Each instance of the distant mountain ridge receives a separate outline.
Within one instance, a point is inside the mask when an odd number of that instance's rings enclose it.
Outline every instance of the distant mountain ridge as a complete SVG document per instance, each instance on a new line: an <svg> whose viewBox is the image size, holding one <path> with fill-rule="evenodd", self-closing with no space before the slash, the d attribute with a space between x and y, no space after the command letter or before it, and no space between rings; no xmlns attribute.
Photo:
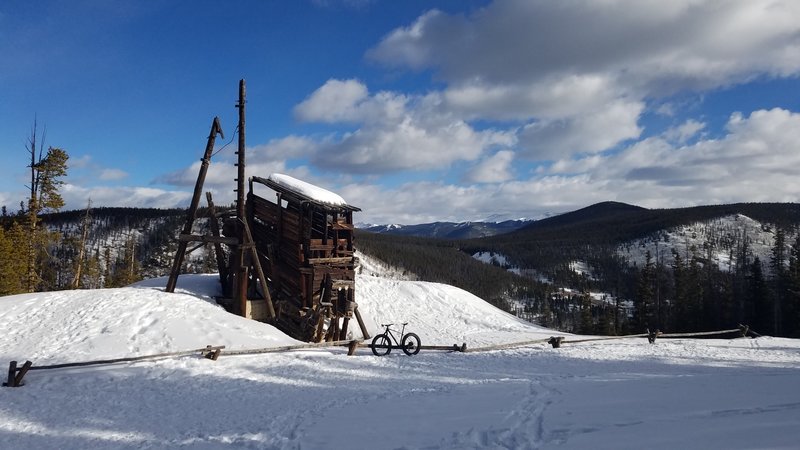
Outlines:
<svg viewBox="0 0 800 450"><path fill-rule="evenodd" d="M445 239L469 239L493 236L518 230L534 222L533 220L507 220L500 222L436 222L423 224L409 225L392 224L388 225L371 225L361 224L357 226L359 229L373 233Z"/></svg>

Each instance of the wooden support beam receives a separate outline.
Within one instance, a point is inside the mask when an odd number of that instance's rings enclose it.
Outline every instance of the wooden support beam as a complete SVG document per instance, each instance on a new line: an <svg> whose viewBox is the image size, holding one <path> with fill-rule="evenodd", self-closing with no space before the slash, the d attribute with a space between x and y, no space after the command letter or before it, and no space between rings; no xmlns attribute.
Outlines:
<svg viewBox="0 0 800 450"><path fill-rule="evenodd" d="M208 205L208 212L209 224L211 231L213 237L217 238L221 237L218 220L217 218L215 205L214 205L211 192L206 192L206 197ZM221 284L225 284L227 282L228 270L224 252L220 243L214 243L215 254L217 266Z"/></svg>
<svg viewBox="0 0 800 450"><path fill-rule="evenodd" d="M191 233L193 224L198 206L199 206L200 198L217 134L224 137L219 121L218 117L214 117L211 128L201 165L190 206L187 212L187 219L183 229L182 235ZM176 251L175 257L166 288L166 292L174 292L182 263L185 255L187 245L186 241L179 241L178 249Z"/></svg>
<svg viewBox="0 0 800 450"><path fill-rule="evenodd" d="M186 253L187 255L192 253L200 248L205 246L207 244L203 243L201 243L191 248L186 250Z"/></svg>
<svg viewBox="0 0 800 450"><path fill-rule="evenodd" d="M232 237L221 237L201 235L185 234L181 234L179 237L179 241L184 244L184 250L187 245L184 243L191 242L217 243L235 246L239 245L239 239Z"/></svg>
<svg viewBox="0 0 800 450"><path fill-rule="evenodd" d="M9 366L7 382L3 383L3 386L12 387L17 387L15 382L16 378L17 366L17 361L11 361Z"/></svg>
<svg viewBox="0 0 800 450"><path fill-rule="evenodd" d="M366 327L358 308L357 304L354 309L354 314L356 317L359 326L363 337L365 338L363 339L370 339L370 335Z"/></svg>
<svg viewBox="0 0 800 450"><path fill-rule="evenodd" d="M247 221L246 220L242 222L245 233L244 236L251 253L251 261L256 270L256 274L259 279L266 305L268 314L270 319L275 319L276 315L264 272L260 262L259 256Z"/></svg>
<svg viewBox="0 0 800 450"><path fill-rule="evenodd" d="M308 263L312 265L323 264L345 264L349 263L353 261L353 257L333 257L331 258L309 258Z"/></svg>
<svg viewBox="0 0 800 450"><path fill-rule="evenodd" d="M248 267L243 265L239 267L238 280L238 287L237 292L236 303L238 310L236 311L239 315L244 316L246 311L247 294L248 286Z"/></svg>

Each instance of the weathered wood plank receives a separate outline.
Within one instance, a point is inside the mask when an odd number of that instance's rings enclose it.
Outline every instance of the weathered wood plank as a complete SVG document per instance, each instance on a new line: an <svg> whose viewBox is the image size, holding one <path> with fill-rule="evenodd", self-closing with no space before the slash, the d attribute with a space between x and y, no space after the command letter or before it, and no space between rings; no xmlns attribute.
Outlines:
<svg viewBox="0 0 800 450"><path fill-rule="evenodd" d="M200 235L186 234L181 234L179 237L179 241L184 242L195 242L214 243L218 243L230 245L239 245L239 239L232 237L221 237Z"/></svg>

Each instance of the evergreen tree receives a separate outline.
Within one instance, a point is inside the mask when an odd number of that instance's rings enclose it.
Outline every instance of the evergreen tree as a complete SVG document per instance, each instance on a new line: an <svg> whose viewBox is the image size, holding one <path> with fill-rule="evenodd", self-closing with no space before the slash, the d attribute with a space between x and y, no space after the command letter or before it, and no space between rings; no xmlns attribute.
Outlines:
<svg viewBox="0 0 800 450"><path fill-rule="evenodd" d="M65 204L58 190L63 184L62 177L66 176L68 155L63 149L49 147L45 155L43 143L37 148L37 136L36 121L34 125L27 148L30 158L30 180L28 205L25 213L28 231L27 250L27 269L26 292L33 292L38 288L41 280L41 269L49 267L46 252L41 251L52 243L52 236L47 233L39 227L40 215L49 211L57 211Z"/></svg>
<svg viewBox="0 0 800 450"><path fill-rule="evenodd" d="M772 283L772 300L771 311L772 315L770 332L777 336L782 334L782 308L787 289L786 250L785 231L780 227L776 229L775 240L770 261L770 267L772 275L771 279Z"/></svg>
<svg viewBox="0 0 800 450"><path fill-rule="evenodd" d="M141 267L135 256L136 250L136 240L131 236L126 241L123 254L119 257L115 266L111 280L111 287L125 287L142 279L141 271Z"/></svg>
<svg viewBox="0 0 800 450"><path fill-rule="evenodd" d="M787 281L786 301L784 315L784 329L785 335L793 337L800 337L800 234L798 234L795 239L790 249L789 264L788 270L786 275Z"/></svg>
<svg viewBox="0 0 800 450"><path fill-rule="evenodd" d="M655 322L654 290L655 276L655 270L651 255L648 250L645 256L646 260L644 266L641 270L637 287L636 297L634 301L634 323L640 333L647 329L654 329L658 326Z"/></svg>
<svg viewBox="0 0 800 450"><path fill-rule="evenodd" d="M7 231L0 226L0 275L0 296L5 295L9 295L21 293L26 291L27 273L25 237L25 232L21 226L17 223L13 223Z"/></svg>
<svg viewBox="0 0 800 450"><path fill-rule="evenodd" d="M601 309L598 320L597 329L597 334L612 336L617 334L614 327L614 309L612 306L605 304Z"/></svg>
<svg viewBox="0 0 800 450"><path fill-rule="evenodd" d="M592 309L591 298L588 293L583 293L581 297L580 322L580 334L591 334L594 328L593 324L592 315Z"/></svg>
<svg viewBox="0 0 800 450"><path fill-rule="evenodd" d="M763 272L762 264L760 260L757 256L751 265L751 272L749 282L749 302L753 305L754 315L752 326L758 333L769 333L773 328L770 293Z"/></svg>
<svg viewBox="0 0 800 450"><path fill-rule="evenodd" d="M693 256L688 268L687 281L686 323L686 331L700 331L704 325L703 320L703 300L705 297L705 292L703 280L703 270L698 257Z"/></svg>
<svg viewBox="0 0 800 450"><path fill-rule="evenodd" d="M675 330L684 332L687 331L691 320L689 316L689 294L688 296L689 283L687 269L679 253L674 251L672 268L673 280Z"/></svg>

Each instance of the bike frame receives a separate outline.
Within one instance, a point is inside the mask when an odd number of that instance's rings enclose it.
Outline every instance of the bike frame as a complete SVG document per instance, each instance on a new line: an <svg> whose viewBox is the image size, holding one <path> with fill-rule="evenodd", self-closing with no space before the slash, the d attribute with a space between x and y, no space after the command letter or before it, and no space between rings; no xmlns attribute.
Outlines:
<svg viewBox="0 0 800 450"><path fill-rule="evenodd" d="M403 327L400 332L400 339L398 340L395 336L393 332L398 332L398 330L394 330L390 328L393 324L382 324L385 328L385 334L391 338L394 342L397 347L401 347L402 338L405 336L404 329L408 323L403 323L402 326Z"/></svg>

